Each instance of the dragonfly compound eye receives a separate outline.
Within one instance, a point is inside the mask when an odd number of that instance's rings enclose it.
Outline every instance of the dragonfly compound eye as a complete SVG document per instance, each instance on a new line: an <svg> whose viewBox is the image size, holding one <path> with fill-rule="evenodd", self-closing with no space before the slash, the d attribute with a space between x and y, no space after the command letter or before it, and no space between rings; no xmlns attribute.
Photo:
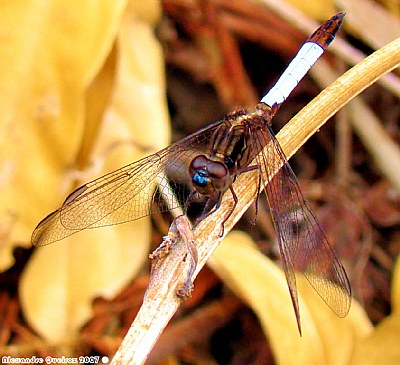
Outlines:
<svg viewBox="0 0 400 365"><path fill-rule="evenodd" d="M207 169L209 174L211 178L222 179L226 178L228 174L228 172L227 168L224 164L220 162L210 161L207 165Z"/></svg>
<svg viewBox="0 0 400 365"><path fill-rule="evenodd" d="M193 171L197 172L198 171L205 168L209 160L206 156L202 155L199 155L193 159L190 165L189 169L191 172Z"/></svg>

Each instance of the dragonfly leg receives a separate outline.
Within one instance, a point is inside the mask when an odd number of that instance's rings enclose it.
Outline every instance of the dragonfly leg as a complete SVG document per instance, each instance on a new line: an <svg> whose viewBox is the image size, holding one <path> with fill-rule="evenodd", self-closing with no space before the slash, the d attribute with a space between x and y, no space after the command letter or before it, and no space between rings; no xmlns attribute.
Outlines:
<svg viewBox="0 0 400 365"><path fill-rule="evenodd" d="M201 221L213 213L220 208L222 196L223 196L223 192L217 192L208 199L202 214L196 219L195 224L196 225ZM224 233L224 227L225 223L229 218L232 214L236 207L238 202L237 196L231 184L229 188L233 197L234 203L231 209L228 214L224 219L221 224L222 228L221 230L220 237L222 237Z"/></svg>
<svg viewBox="0 0 400 365"><path fill-rule="evenodd" d="M218 196L218 199L216 203L215 202L211 202L211 197L208 201L204 210L203 214L196 220L196 224L197 224L203 219L212 214L217 210L218 210L221 204L222 195L223 195L221 191ZM229 186L229 190L231 191L233 197L234 203L232 208L224 219L221 224L221 230L220 236L221 238L224 234L224 227L225 223L229 218L232 214L237 205L238 201L238 199L234 190L232 186ZM207 212L207 206L210 205L211 210Z"/></svg>
<svg viewBox="0 0 400 365"><path fill-rule="evenodd" d="M258 213L259 203L260 191L262 179L261 173L259 173L257 187L257 197L255 201L255 213L254 218L252 222L253 225L255 225L257 221Z"/></svg>
<svg viewBox="0 0 400 365"><path fill-rule="evenodd" d="M183 212L186 217L187 213L189 207L191 203L199 198L199 196L198 192L194 191L192 191L186 199L183 209Z"/></svg>
<svg viewBox="0 0 400 365"><path fill-rule="evenodd" d="M229 187L229 189L231 192L234 202L233 206L229 213L225 218L222 223L222 231L220 235L222 237L224 233L224 228L225 222L229 219L236 207L238 202L238 199L236 194L231 184Z"/></svg>
<svg viewBox="0 0 400 365"><path fill-rule="evenodd" d="M199 222L215 212L220 206L222 196L222 192L216 192L211 196L209 197L206 203L202 213L196 220L195 224L196 226Z"/></svg>

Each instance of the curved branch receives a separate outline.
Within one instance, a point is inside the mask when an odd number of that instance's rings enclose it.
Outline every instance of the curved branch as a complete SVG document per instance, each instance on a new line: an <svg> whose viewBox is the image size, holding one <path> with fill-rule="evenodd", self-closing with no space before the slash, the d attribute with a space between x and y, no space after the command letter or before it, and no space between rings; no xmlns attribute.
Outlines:
<svg viewBox="0 0 400 365"><path fill-rule="evenodd" d="M187 252L187 241L181 239L180 234L175 234L181 230L175 226L172 235L173 244L169 253L161 265L152 272L152 278L142 306L137 316L114 358L112 364L135 365L144 363L151 349L159 336L179 306L181 301L176 294L177 289L185 283L191 260L186 260ZM293 118L280 132L277 137L288 159L333 115L347 103L382 76L400 65L400 37L374 53L348 71L322 92ZM227 192L222 201L221 206L217 211L201 221L193 231L198 253L198 263L193 277L194 279L220 242L221 223L231 210L231 195ZM252 203L256 193L247 187L252 186L256 187L258 180L257 173L250 173L240 175L234 185L235 192L239 201L236 208L230 217L225 223L224 236L228 233ZM181 224L181 221L175 221L174 224Z"/></svg>

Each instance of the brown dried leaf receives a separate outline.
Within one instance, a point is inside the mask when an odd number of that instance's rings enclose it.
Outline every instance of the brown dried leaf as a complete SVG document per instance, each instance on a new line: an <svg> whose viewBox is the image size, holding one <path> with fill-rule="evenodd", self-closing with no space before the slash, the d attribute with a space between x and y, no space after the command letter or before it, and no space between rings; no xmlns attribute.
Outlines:
<svg viewBox="0 0 400 365"><path fill-rule="evenodd" d="M372 220L377 224L384 227L389 227L398 224L400 221L400 199L396 192L386 180L383 180L369 189L363 198L363 202L364 208Z"/></svg>

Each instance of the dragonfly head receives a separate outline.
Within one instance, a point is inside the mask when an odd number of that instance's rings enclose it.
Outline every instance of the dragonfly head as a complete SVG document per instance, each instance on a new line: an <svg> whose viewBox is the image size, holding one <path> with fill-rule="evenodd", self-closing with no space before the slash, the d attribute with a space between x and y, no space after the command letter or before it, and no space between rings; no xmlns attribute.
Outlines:
<svg viewBox="0 0 400 365"><path fill-rule="evenodd" d="M223 162L211 160L204 155L199 155L192 160L189 169L191 180L194 187L199 193L205 196L209 196L217 192L225 191L232 182L230 176L227 166Z"/></svg>

